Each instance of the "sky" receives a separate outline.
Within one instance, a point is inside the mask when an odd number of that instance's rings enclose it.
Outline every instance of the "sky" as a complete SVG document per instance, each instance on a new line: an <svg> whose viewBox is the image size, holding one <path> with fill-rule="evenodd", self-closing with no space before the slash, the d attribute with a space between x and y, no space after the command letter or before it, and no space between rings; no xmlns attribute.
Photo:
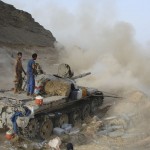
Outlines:
<svg viewBox="0 0 150 150"><path fill-rule="evenodd" d="M101 20L107 22L108 24L112 24L115 22L119 21L123 21L129 23L134 29L135 39L141 44L146 47L150 47L150 29L149 31L150 23L150 1L148 0L2 0L5 2L13 5L17 8L23 10L24 10L32 14L36 21L40 22L41 26L42 25L53 33L57 40L63 42L64 34L67 34L66 37L70 38L75 35L68 34L75 28L75 24L74 22L78 20L75 17L79 15L82 16L82 13L85 14L89 11L89 13L92 9L91 22L93 17L96 20ZM91 13L86 14L88 15Z"/></svg>
<svg viewBox="0 0 150 150"><path fill-rule="evenodd" d="M118 19L126 21L132 24L135 29L136 33L136 38L141 42L144 44L145 44L150 41L150 29L149 31L150 23L150 19L149 21L150 13L150 1L148 0L118 0L117 3Z"/></svg>

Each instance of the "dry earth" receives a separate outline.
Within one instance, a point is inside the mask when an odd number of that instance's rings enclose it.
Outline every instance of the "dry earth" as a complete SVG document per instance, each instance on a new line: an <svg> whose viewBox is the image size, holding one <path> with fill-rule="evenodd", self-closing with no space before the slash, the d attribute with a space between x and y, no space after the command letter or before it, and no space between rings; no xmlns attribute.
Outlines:
<svg viewBox="0 0 150 150"><path fill-rule="evenodd" d="M149 145L150 137L150 130L149 125L150 119L149 114L150 100L148 96L142 92L133 89L128 91L123 91L117 94L123 98L116 99L112 98L105 98L103 107L108 104L112 106L106 111L101 111L104 109L101 107L94 117L90 118L84 123L80 127L79 125L80 132L70 135L65 135L61 136L62 143L61 148L63 150L65 149L65 144L69 142L73 143L75 147L75 150L92 150L90 149L99 150L146 150L150 148L150 143ZM44 148L41 142L37 143L38 142L28 142L22 141L24 142L12 144L2 138L3 134L0 140L5 140L1 144L0 148L9 149L12 147L12 149L50 149L48 148ZM51 137L54 138L55 136Z"/></svg>

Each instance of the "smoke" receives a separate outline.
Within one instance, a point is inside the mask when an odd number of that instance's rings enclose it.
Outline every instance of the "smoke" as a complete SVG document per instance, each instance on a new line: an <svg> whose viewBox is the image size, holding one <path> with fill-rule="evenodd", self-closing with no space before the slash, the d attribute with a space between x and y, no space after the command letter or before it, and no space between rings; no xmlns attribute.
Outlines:
<svg viewBox="0 0 150 150"><path fill-rule="evenodd" d="M82 84L89 84L89 81L92 86L100 87L102 86L114 88L118 87L119 88L129 86L134 86L140 88L143 86L149 87L150 83L149 77L150 69L146 64L148 64L150 60L139 52L142 51L142 47L137 43L134 37L134 30L132 26L128 23L122 22L118 22L113 25L108 26L104 28L100 28L96 33L92 33L92 36L84 36L83 39L81 34L80 38L85 40L80 41L90 41L86 45L86 47L83 46L83 44L76 46L72 45L66 46L64 51L60 53L60 62L65 62L71 65L75 72L80 73L87 71L91 71L93 75L92 74L91 78L87 77L87 81ZM93 28L93 32L94 30L96 28ZM95 39L97 40L92 40ZM95 41L100 41L98 42Z"/></svg>
<svg viewBox="0 0 150 150"><path fill-rule="evenodd" d="M93 75L83 78L85 79L79 79L78 83L84 86L90 86L99 88L101 90L108 91L112 91L123 97L122 101L116 103L112 107L108 113L108 116L119 115L135 114L135 117L133 117L133 124L127 127L127 136L129 132L130 133L135 136L138 135L140 139L136 142L130 142L137 137L134 137L126 141L128 143L125 147L128 145L135 147L138 142L143 142L145 140L142 136L142 134L146 134L149 130L148 123L149 125L149 99L144 93L139 91L139 89L145 92L149 93L150 80L149 78L150 70L148 65L150 60L145 56L141 53L144 49L135 39L135 32L134 27L130 24L126 22L120 21L114 21L114 13L107 18L103 19L103 17L99 18L95 18L95 11L88 10L89 5L85 4L83 8L83 14L79 7L78 16L79 18L73 27L76 27L72 31L74 35L68 38L68 42L65 41L65 46L63 47L59 45L56 46L59 52L60 56L59 62L62 63L62 62L70 64L76 74L91 71ZM145 145L140 144L139 143L140 147L136 147L136 149L144 149ZM75 41L76 42L72 42L73 36ZM95 10L97 7L95 5ZM85 10L87 12L84 14Z"/></svg>
<svg viewBox="0 0 150 150"><path fill-rule="evenodd" d="M98 18L95 18L95 13L96 5L94 10L89 10L88 8L89 6L85 4L83 8L81 4L80 6L84 9L79 8L77 21L73 27L74 27L68 39L64 34L65 41L67 39L63 48L59 45L56 45L60 55L59 63L63 63L62 62L70 64L76 74L91 71L93 75L83 78L85 79L78 79L78 83L84 86L88 86L96 87L103 91L112 91L123 97L123 99L115 103L108 112L107 115L110 116L118 115L123 116L135 114L134 118L129 118L131 125L127 127L126 131L126 135L129 136L129 139L124 139L123 137L119 137L118 140L122 141L126 140L126 144L119 149L134 149L136 146L136 149L145 149L146 142L149 144L149 135L145 136L146 133L149 132L149 98L146 97L144 93L140 92L139 89L145 92L149 93L150 80L149 78L150 70L148 65L150 60L141 53L144 49L140 45L135 39L135 32L134 27L130 24L126 22L120 21L115 21L114 12L112 15ZM114 145L108 142L112 140L108 136L106 145L112 146ZM102 139L96 138L97 142L102 141ZM137 139L137 134L139 139L135 142L131 142ZM101 147L101 144L96 147ZM148 140L146 141L146 137L148 137ZM142 142L145 144L138 144ZM93 145L92 147L94 150L95 148ZM106 97L104 101L107 101ZM130 137L131 134L134 137Z"/></svg>
<svg viewBox="0 0 150 150"><path fill-rule="evenodd" d="M34 18L35 18L48 29L50 29L58 41L64 45L62 52L62 47L59 45L56 46L58 51L60 52L60 57L59 62L62 63L62 62L70 64L76 74L81 73L86 71L90 71L93 73L91 77L85 77L85 82L79 81L83 84L99 87L103 86L107 87L108 86L112 88L128 86L135 86L139 88L144 88L148 89L150 83L149 76L150 70L147 64L149 63L149 59L140 53L145 49L135 40L135 34L136 32L131 24L121 21L117 21L117 16L116 5L115 1L109 1L111 0L103 1L87 1L81 0L75 7L67 8L62 6L58 4L53 1L47 1L41 4L39 0L36 5L30 9L28 8L29 12L31 12ZM27 2L24 9L27 9ZM39 11L44 8L45 11ZM47 16L48 18L44 17Z"/></svg>

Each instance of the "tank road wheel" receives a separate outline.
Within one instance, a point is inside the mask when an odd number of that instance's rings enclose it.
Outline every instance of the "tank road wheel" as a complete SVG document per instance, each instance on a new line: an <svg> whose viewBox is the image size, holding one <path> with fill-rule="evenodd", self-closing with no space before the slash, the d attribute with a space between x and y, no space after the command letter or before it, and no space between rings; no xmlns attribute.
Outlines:
<svg viewBox="0 0 150 150"><path fill-rule="evenodd" d="M68 115L66 114L62 114L60 117L55 120L55 125L56 127L60 127L65 123L69 123Z"/></svg>
<svg viewBox="0 0 150 150"><path fill-rule="evenodd" d="M89 117L90 115L90 106L91 105L87 104L83 107L82 112L82 118L83 120Z"/></svg>
<svg viewBox="0 0 150 150"><path fill-rule="evenodd" d="M98 100L92 100L90 107L91 105L91 113L93 114L98 110L99 102Z"/></svg>
<svg viewBox="0 0 150 150"><path fill-rule="evenodd" d="M70 113L69 118L69 122L74 125L79 124L81 121L81 115L80 110L75 110L74 112Z"/></svg>
<svg viewBox="0 0 150 150"><path fill-rule="evenodd" d="M28 124L26 128L25 126L25 130L24 128L23 133L26 137L31 139L36 137L38 135L39 129L39 124L38 120L34 118L35 119L31 119Z"/></svg>
<svg viewBox="0 0 150 150"><path fill-rule="evenodd" d="M48 139L50 136L52 132L53 128L53 124L51 120L52 119L47 119L41 124L40 131L40 136L44 139Z"/></svg>

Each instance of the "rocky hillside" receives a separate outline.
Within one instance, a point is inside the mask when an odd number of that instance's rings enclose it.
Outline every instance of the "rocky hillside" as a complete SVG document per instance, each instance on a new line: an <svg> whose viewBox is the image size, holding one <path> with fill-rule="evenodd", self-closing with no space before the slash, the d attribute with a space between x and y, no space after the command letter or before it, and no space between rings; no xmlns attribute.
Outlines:
<svg viewBox="0 0 150 150"><path fill-rule="evenodd" d="M21 46L28 47L32 46L45 47L53 47L56 40L53 36L51 32L43 28L39 23L35 22L31 15L28 13L17 9L13 6L5 3L0 0L0 46Z"/></svg>

